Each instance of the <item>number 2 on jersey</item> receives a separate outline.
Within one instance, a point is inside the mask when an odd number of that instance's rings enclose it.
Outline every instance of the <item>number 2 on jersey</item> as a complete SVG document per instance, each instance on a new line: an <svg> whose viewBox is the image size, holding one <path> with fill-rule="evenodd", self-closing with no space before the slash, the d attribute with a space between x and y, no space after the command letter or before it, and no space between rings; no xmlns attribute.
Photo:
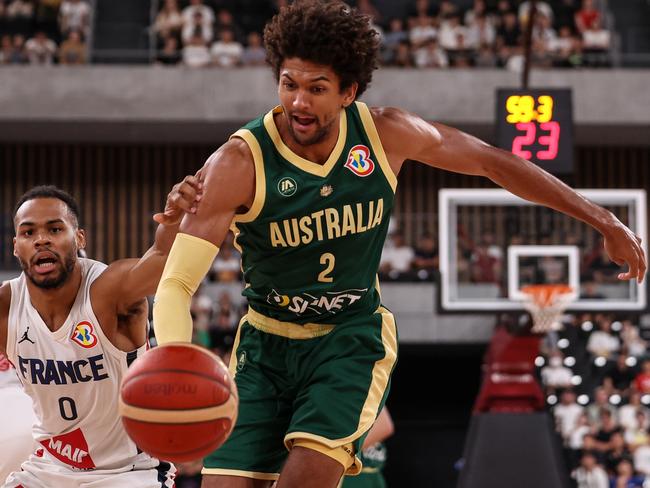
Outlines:
<svg viewBox="0 0 650 488"><path fill-rule="evenodd" d="M333 277L327 276L333 271L335 264L335 256L330 253L323 253L320 258L320 264L326 266L324 270L318 275L318 282L329 283L333 282Z"/></svg>

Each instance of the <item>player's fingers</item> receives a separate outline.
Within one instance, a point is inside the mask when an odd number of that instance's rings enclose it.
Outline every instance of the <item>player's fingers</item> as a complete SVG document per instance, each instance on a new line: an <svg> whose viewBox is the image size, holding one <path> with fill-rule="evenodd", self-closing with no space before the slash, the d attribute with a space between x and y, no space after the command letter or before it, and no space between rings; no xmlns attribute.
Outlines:
<svg viewBox="0 0 650 488"><path fill-rule="evenodd" d="M157 213L153 215L153 220L159 224L166 224L169 220L169 218L163 213Z"/></svg>
<svg viewBox="0 0 650 488"><path fill-rule="evenodd" d="M178 189L176 193L186 200L191 202L198 199L199 193L197 189L187 182L183 182Z"/></svg>
<svg viewBox="0 0 650 488"><path fill-rule="evenodd" d="M645 276L647 269L647 263L645 254L641 248L639 251L640 260L639 258L639 271L637 275L637 282L640 284L643 280Z"/></svg>
<svg viewBox="0 0 650 488"><path fill-rule="evenodd" d="M639 269L639 255L635 252L631 259L626 261L628 266L628 271L624 273L621 273L617 276L622 280L629 280L638 277Z"/></svg>
<svg viewBox="0 0 650 488"><path fill-rule="evenodd" d="M189 175L185 177L184 182L185 183L191 186L198 191L199 193L202 188L202 183L199 177L200 176Z"/></svg>

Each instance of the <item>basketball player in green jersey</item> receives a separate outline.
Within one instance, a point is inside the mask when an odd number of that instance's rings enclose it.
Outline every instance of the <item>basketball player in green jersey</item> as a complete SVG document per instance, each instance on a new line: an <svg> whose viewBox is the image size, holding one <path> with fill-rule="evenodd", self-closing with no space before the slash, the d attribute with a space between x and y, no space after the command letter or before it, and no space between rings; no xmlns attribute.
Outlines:
<svg viewBox="0 0 650 488"><path fill-rule="evenodd" d="M356 456L384 403L398 352L394 317L382 306L376 276L399 172L405 160L414 160L437 168L486 177L521 197L555 209L586 222L604 234L607 253L616 262L630 266L619 278L643 280L647 264L638 238L608 211L590 202L535 165L452 128L427 122L399 108L370 108L357 100L367 88L377 63L378 37L366 18L339 1L298 0L275 16L265 28L266 55L278 81L279 105L237 132L209 158L199 175L203 182L203 195L196 214L185 216L165 267L154 304L154 325L159 342L191 341L190 300L232 224L240 248L249 311L240 324L230 365L240 394L239 418L231 436L219 450L204 460L203 488L259 488L278 480L278 488L335 488L344 474L359 473L362 464Z"/></svg>

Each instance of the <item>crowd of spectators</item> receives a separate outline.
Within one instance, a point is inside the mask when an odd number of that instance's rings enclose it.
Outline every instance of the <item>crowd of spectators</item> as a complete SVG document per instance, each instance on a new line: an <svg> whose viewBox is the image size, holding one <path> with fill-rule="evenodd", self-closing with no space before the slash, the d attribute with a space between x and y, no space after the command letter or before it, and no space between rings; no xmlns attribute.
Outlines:
<svg viewBox="0 0 650 488"><path fill-rule="evenodd" d="M84 0L0 0L0 65L12 64L50 65L55 64L76 65L86 63L88 58L86 41L91 30L91 6Z"/></svg>
<svg viewBox="0 0 650 488"><path fill-rule="evenodd" d="M630 488L646 486L650 480L650 358L646 353L647 343L641 336L635 317L618 317L607 314L572 316L563 325L563 329L549 334L543 343L542 354L536 361L549 406L556 422L556 429L563 446L567 465L578 488Z"/></svg>
<svg viewBox="0 0 650 488"><path fill-rule="evenodd" d="M388 18L368 0L357 0L349 2L371 18L381 40L381 63L387 66L425 68L470 67L506 67L513 70L521 70L524 62L524 36L530 14L530 2L526 0L475 0L470 8L464 9L452 0L414 0L405 18ZM214 0L214 9L209 0L189 0L189 4L181 8L177 0L165 0L153 24L159 50L157 62L164 64L183 64L194 67L214 66L226 68L264 64L261 27L266 19L289 2L269 0L258 2L256 22L248 22L243 9L222 1ZM539 67L605 66L610 64L611 33L605 26L605 14L596 7L593 0L541 0L536 2L537 10L532 31L532 65Z"/></svg>

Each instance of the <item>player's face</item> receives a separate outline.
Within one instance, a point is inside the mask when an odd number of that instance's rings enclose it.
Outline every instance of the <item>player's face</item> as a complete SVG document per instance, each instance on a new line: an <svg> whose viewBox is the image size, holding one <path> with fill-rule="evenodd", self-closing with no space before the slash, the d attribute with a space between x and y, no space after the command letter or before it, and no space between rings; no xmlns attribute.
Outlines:
<svg viewBox="0 0 650 488"><path fill-rule="evenodd" d="M339 76L329 67L297 58L289 58L284 61L280 69L278 92L285 119L290 133L295 142L302 145L312 145L324 141L337 127L341 109L351 104L354 100L356 93L357 85L355 84L341 92Z"/></svg>
<svg viewBox="0 0 650 488"><path fill-rule="evenodd" d="M37 198L26 202L19 208L14 222L17 233L14 238L14 254L18 259L23 270L32 283L40 288L47 289L59 288L66 282L75 265L78 249L85 247L85 237L82 230L77 229L65 203L55 198Z"/></svg>

